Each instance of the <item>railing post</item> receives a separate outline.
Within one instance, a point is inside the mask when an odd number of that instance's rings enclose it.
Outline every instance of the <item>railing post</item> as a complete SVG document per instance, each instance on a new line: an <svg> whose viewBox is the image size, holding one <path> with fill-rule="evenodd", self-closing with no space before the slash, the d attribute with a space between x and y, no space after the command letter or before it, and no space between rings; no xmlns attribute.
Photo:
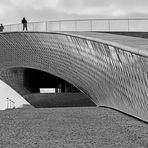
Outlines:
<svg viewBox="0 0 148 148"><path fill-rule="evenodd" d="M11 108L11 99L9 100L10 102L10 110Z"/></svg>
<svg viewBox="0 0 148 148"><path fill-rule="evenodd" d="M108 29L110 33L110 20L108 18Z"/></svg>
<svg viewBox="0 0 148 148"><path fill-rule="evenodd" d="M9 98L5 98L7 99L7 110L9 107Z"/></svg>
<svg viewBox="0 0 148 148"><path fill-rule="evenodd" d="M18 25L18 32L19 30L19 23Z"/></svg>
<svg viewBox="0 0 148 148"><path fill-rule="evenodd" d="M61 21L59 21L59 31L61 31Z"/></svg>
<svg viewBox="0 0 148 148"><path fill-rule="evenodd" d="M47 25L47 20L45 23L46 28L46 32L47 32L47 28L48 30Z"/></svg>
<svg viewBox="0 0 148 148"><path fill-rule="evenodd" d="M90 28L91 26L90 31L92 31L92 20L90 20Z"/></svg>
<svg viewBox="0 0 148 148"><path fill-rule="evenodd" d="M11 24L10 26L10 33L11 31Z"/></svg>
<svg viewBox="0 0 148 148"><path fill-rule="evenodd" d="M130 23L128 18L128 33L130 30Z"/></svg>
<svg viewBox="0 0 148 148"><path fill-rule="evenodd" d="M35 27L33 22L33 31L35 31Z"/></svg>
<svg viewBox="0 0 148 148"><path fill-rule="evenodd" d="M77 31L77 21L75 21L75 31Z"/></svg>

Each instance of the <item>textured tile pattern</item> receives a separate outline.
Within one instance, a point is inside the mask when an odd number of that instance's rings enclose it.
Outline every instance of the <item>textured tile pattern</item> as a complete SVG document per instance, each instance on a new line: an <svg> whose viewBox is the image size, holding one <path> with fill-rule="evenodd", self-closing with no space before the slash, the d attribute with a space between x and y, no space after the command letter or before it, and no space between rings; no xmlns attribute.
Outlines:
<svg viewBox="0 0 148 148"><path fill-rule="evenodd" d="M0 34L0 65L1 79L8 84L22 95L26 95L30 93L24 88L23 88L21 76L23 74L19 74L10 73L9 69L17 67L23 67L32 68L48 72L64 79L80 89L86 94L99 106L107 106L122 111L146 121L148 121L148 58L123 50L124 45L120 49L120 45L114 46L108 42L100 42L91 37L97 38L97 36L91 36L90 40L86 33L86 35L82 37L78 37L77 35L64 34L60 33L33 33L29 32L25 33L6 33Z"/></svg>

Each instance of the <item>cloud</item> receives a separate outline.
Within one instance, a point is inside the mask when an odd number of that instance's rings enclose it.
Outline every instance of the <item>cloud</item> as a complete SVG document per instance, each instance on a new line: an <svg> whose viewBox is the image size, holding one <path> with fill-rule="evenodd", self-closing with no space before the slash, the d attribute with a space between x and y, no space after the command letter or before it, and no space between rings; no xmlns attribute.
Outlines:
<svg viewBox="0 0 148 148"><path fill-rule="evenodd" d="M57 4L58 0L38 0L1 0L0 3L0 21L6 24L13 23L19 23L24 16L26 17L31 21L39 21L40 18L40 21L47 19L50 19L58 16L58 14L61 14L57 11L59 10L54 9L56 6L56 2Z"/></svg>
<svg viewBox="0 0 148 148"><path fill-rule="evenodd" d="M144 13L148 14L147 5L148 7L148 1L144 0L106 0L107 1L101 0L73 0L60 0L58 4L58 9L63 12L67 12L68 14L80 16L84 17L88 16L89 17L110 17L126 17L129 15L127 14L141 13L145 12Z"/></svg>
<svg viewBox="0 0 148 148"><path fill-rule="evenodd" d="M14 6L24 8L30 8L40 10L40 9L44 10L44 8L52 8L56 7L56 5L58 2L58 0L24 0L26 1L22 0L11 0L11 2L12 2Z"/></svg>
<svg viewBox="0 0 148 148"><path fill-rule="evenodd" d="M52 20L64 19L95 18L109 18L132 17L136 17L141 16L145 17L148 16L148 11L147 7L148 5L148 1L146 0L105 0L107 1L101 0L1 0L0 3L0 21L6 23L6 24L13 23L18 23L21 21L22 17L26 17L29 21L33 21Z"/></svg>

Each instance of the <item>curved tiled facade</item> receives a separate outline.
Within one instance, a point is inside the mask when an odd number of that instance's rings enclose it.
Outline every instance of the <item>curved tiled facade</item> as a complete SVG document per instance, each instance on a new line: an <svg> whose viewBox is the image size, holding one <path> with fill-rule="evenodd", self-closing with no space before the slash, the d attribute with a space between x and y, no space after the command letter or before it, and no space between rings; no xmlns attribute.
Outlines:
<svg viewBox="0 0 148 148"><path fill-rule="evenodd" d="M128 47L118 43L98 38L97 33L59 33L23 32L14 32L10 33L4 33L0 34L0 78L18 92L20 95L25 96L32 93L23 86L23 74L20 69L20 72L10 71L14 68L26 68L37 69L52 74L61 78L72 84L78 88L88 96L99 106L107 106L121 111L136 117L148 122L148 58L144 54L143 50Z"/></svg>

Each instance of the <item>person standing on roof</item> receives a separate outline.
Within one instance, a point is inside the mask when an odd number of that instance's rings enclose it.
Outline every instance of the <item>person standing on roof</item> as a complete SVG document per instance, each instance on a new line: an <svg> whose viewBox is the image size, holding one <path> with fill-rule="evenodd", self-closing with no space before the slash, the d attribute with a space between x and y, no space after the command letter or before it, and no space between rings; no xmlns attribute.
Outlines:
<svg viewBox="0 0 148 148"><path fill-rule="evenodd" d="M0 28L0 32L3 32L4 28L5 27L1 24Z"/></svg>
<svg viewBox="0 0 148 148"><path fill-rule="evenodd" d="M22 20L23 27L23 31L26 29L27 32L27 19L26 21L25 16Z"/></svg>

